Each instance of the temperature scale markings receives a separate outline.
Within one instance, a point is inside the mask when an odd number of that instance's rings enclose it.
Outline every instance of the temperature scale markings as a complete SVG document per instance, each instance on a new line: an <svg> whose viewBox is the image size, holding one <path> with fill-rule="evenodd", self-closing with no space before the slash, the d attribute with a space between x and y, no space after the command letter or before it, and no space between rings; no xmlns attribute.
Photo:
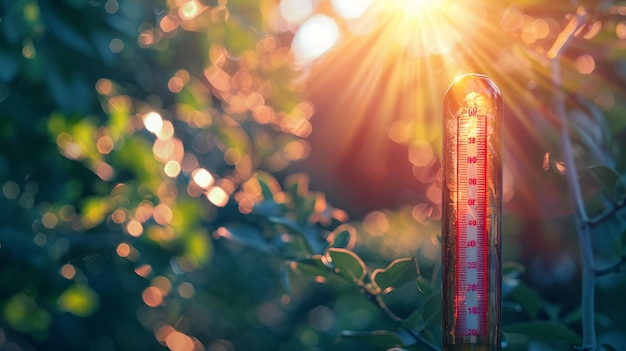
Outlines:
<svg viewBox="0 0 626 351"><path fill-rule="evenodd" d="M486 157L486 124L487 118L476 114L476 107L468 109L466 114L459 116L457 132L458 142L457 182L458 186L457 231L458 236L456 246L458 268L457 283L457 312L459 335L474 336L486 334L486 298L487 283L485 279L486 271L486 245L485 238L486 222L486 174L487 170Z"/></svg>

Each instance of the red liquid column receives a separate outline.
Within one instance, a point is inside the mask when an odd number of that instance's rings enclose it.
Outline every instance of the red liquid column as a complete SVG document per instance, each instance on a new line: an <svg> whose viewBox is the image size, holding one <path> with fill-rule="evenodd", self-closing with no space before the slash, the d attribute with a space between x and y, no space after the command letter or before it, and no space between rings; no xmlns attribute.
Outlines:
<svg viewBox="0 0 626 351"><path fill-rule="evenodd" d="M501 316L501 255L502 181L502 150L501 141L502 119L502 100L500 90L486 75L470 74L455 79L444 96L443 123L443 155L442 250L443 268L442 291L442 304L443 350L500 350Z"/></svg>

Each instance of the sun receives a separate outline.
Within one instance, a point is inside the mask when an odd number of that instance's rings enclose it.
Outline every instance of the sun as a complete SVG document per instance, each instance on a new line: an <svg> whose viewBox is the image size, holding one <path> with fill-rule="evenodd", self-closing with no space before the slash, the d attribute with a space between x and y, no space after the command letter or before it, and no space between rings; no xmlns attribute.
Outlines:
<svg viewBox="0 0 626 351"><path fill-rule="evenodd" d="M325 46L326 52L311 64L304 92L316 107L312 133L309 139L312 149L308 164L312 165L317 180L326 188L343 192L342 199L349 199L364 208L370 200L370 207L395 207L399 198L412 202L430 203L434 209L439 208L441 190L436 186L439 166L437 156L440 151L442 95L449 84L460 74L485 71L484 65L491 65L498 46L488 41L494 36L485 35L486 19L485 0L338 0L328 2L337 8L316 8L327 16L320 24L329 25L335 23L340 34L335 44ZM306 45L318 45L316 40L297 40L301 46L299 52L305 52ZM307 21L318 21L313 14ZM323 32L317 28L313 33Z"/></svg>
<svg viewBox="0 0 626 351"><path fill-rule="evenodd" d="M397 0L395 1L391 1L392 6L396 2L397 6L408 12L413 12L415 13L423 11L430 11L434 9L442 8L445 1L423 0Z"/></svg>
<svg viewBox="0 0 626 351"><path fill-rule="evenodd" d="M380 17L387 20L387 27L386 36L401 44L410 51L412 55L423 56L437 54L450 54L458 43L466 39L471 32L483 25L484 19L484 10L480 2L469 0L391 0L384 2L380 1L375 4L375 10Z"/></svg>

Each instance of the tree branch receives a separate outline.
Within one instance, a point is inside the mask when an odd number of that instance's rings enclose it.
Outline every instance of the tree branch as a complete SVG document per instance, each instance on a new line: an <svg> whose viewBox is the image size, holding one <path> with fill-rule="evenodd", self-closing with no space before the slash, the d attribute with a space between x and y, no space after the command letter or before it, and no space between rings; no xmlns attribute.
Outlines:
<svg viewBox="0 0 626 351"><path fill-rule="evenodd" d="M566 27L559 35L553 45L547 53L547 57L552 60L558 59L565 49L578 30L584 25L587 18L587 12L585 8L581 6L579 6L574 17L570 21Z"/></svg>
<svg viewBox="0 0 626 351"><path fill-rule="evenodd" d="M621 257L619 261L612 265L608 267L601 269L596 269L595 272L596 276L599 277L613 273L617 273L622 272L622 267L626 262L626 255L625 255Z"/></svg>
<svg viewBox="0 0 626 351"><path fill-rule="evenodd" d="M592 350L597 348L597 343L595 331L595 314L594 310L595 296L595 284L596 274L591 244L589 219L584 205L584 201L577 175L575 161L573 155L568 120L566 115L565 98L562 87L560 67L560 57L575 34L585 23L587 16L587 11L582 7L578 7L575 15L561 33L548 53L548 57L551 61L551 66L554 95L554 109L560 121L560 141L566 169L573 170L565 173L569 192L576 210L577 233L581 258L582 281L581 285L582 333L582 348Z"/></svg>
<svg viewBox="0 0 626 351"><path fill-rule="evenodd" d="M619 211L624 208L626 208L626 201L623 201L616 203L611 209L600 214L595 217L588 219L587 223L592 227L594 227L598 225L606 220L615 214Z"/></svg>
<svg viewBox="0 0 626 351"><path fill-rule="evenodd" d="M363 287L361 290L367 299L373 303L380 309L391 319L395 322L400 324L403 320L399 317L390 309L387 306L380 296L374 294L367 289ZM432 351L441 351L439 347L425 340L420 334L420 333L412 329L402 328L409 333L416 343Z"/></svg>

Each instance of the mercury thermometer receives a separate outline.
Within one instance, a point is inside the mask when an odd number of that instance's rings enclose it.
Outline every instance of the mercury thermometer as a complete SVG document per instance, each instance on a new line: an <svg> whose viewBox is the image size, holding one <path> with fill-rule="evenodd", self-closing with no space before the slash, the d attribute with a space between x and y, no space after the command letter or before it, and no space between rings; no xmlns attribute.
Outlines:
<svg viewBox="0 0 626 351"><path fill-rule="evenodd" d="M442 286L443 351L485 351L500 350L501 316L501 228L502 206L502 98L499 89L491 79L484 75L470 74L457 78L450 86L445 94L443 110L442 243L443 275Z"/></svg>

